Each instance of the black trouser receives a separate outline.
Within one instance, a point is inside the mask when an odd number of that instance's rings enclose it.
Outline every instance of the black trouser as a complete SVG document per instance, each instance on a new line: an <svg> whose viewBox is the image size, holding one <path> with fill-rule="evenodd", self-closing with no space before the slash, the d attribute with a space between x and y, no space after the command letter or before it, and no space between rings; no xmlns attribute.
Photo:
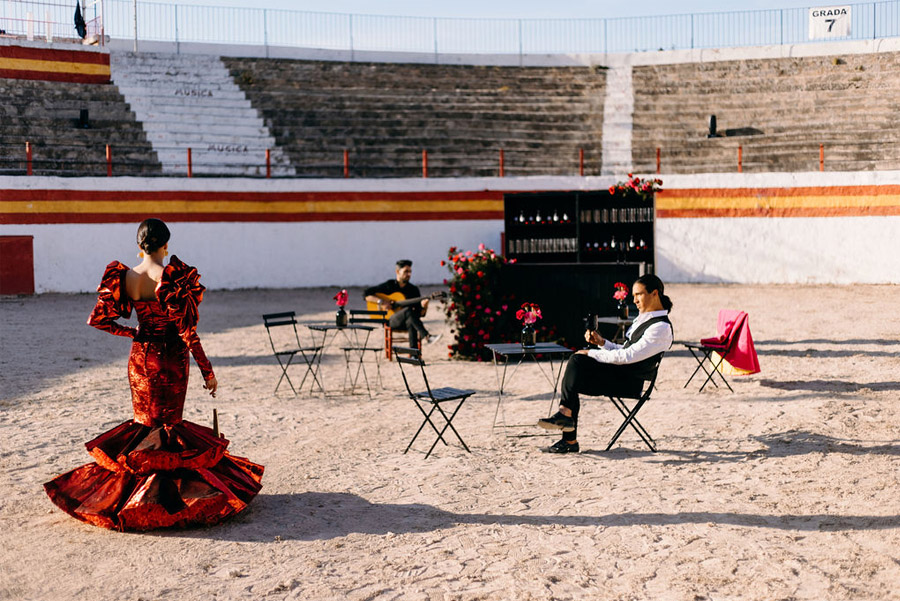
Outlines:
<svg viewBox="0 0 900 601"><path fill-rule="evenodd" d="M425 338L429 335L421 320L421 305L418 304L403 308L394 313L389 320L389 325L392 329L408 331L409 337L409 346L413 348L417 347L419 338Z"/></svg>
<svg viewBox="0 0 900 601"><path fill-rule="evenodd" d="M577 440L577 424L580 407L579 393L593 396L610 395L636 398L640 396L644 382L630 374L628 366L602 363L586 355L573 354L568 361L562 382L560 405L571 410L576 429L571 432L563 432L563 440L572 441Z"/></svg>

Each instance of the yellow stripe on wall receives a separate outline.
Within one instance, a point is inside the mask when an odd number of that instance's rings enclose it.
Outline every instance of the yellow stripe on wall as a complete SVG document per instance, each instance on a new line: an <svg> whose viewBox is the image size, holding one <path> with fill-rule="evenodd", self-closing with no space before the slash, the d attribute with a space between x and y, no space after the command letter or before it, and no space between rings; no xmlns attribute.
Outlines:
<svg viewBox="0 0 900 601"><path fill-rule="evenodd" d="M105 64L83 63L60 61L52 61L29 59L22 59L6 58L0 57L0 69L5 69L23 71L43 72L66 73L73 73L91 75L110 75L110 66Z"/></svg>
<svg viewBox="0 0 900 601"><path fill-rule="evenodd" d="M781 209L804 208L855 208L900 206L900 195L887 194L885 195L829 196L814 195L804 196L712 196L668 197L660 195L657 199L657 210L698 210L703 209L716 210L739 209Z"/></svg>

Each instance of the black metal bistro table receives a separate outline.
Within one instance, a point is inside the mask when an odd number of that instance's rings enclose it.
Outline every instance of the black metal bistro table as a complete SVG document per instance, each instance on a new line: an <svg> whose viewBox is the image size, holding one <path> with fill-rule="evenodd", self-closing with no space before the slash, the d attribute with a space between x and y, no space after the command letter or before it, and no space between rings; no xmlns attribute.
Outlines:
<svg viewBox="0 0 900 601"><path fill-rule="evenodd" d="M557 393L558 385L565 360L574 352L568 348L555 343L538 343L534 348L524 348L521 343L499 343L485 345L492 353L498 385L498 398L492 428L518 428L535 425L535 423L511 425L506 424L505 414L501 424L497 424L507 380L507 371L510 364L514 364L514 370L508 375L511 382L522 363L529 358L537 365L550 386L552 390L548 415L552 412ZM543 365L538 360L538 356L544 357L549 360L549 369L545 370ZM500 358L502 358L502 371L500 365ZM553 365L558 358L558 366Z"/></svg>
<svg viewBox="0 0 900 601"><path fill-rule="evenodd" d="M634 320L631 318L624 318L617 316L613 316L611 317L598 317L596 322L604 324L615 325L617 328L616 332L612 339L613 342L618 343L624 343L625 339L625 334L627 330L632 324Z"/></svg>
<svg viewBox="0 0 900 601"><path fill-rule="evenodd" d="M338 326L335 322L329 323L310 323L304 324L312 333L315 344L316 334L321 334L321 342L322 350L317 357L316 368L316 374L320 371L322 355L333 345L339 334L342 334L347 344L345 351L345 371L343 383L344 390L348 390L346 385L349 379L349 391L352 395L356 389L361 369L368 385L368 380L362 365L362 357L360 357L359 364L355 376L351 373L351 357L347 353L347 349L366 349L370 334L376 328L368 325L350 324L343 326ZM319 390L323 395L327 395L320 375L319 382ZM360 354L364 355L364 350L360 350Z"/></svg>

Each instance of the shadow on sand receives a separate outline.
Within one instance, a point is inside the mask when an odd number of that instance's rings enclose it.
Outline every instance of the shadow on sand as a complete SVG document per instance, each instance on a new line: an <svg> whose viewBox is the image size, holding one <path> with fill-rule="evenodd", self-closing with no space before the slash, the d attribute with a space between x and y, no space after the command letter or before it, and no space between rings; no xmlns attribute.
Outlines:
<svg viewBox="0 0 900 601"><path fill-rule="evenodd" d="M246 513L232 522L208 529L160 532L157 536L193 538L243 542L276 542L280 540L325 540L343 537L355 533L380 536L393 534L433 532L463 524L513 526L625 527L647 525L713 524L798 531L854 531L891 529L900 527L900 516L803 514L766 515L762 514L717 512L639 513L626 512L592 516L525 515L452 513L426 504L371 503L356 494L331 492L308 492L296 494L261 494Z"/></svg>

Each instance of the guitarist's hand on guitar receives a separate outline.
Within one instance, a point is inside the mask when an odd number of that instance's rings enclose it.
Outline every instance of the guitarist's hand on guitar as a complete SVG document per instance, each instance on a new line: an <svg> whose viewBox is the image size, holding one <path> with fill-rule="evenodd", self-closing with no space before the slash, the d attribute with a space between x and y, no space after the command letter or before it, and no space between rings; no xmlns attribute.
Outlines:
<svg viewBox="0 0 900 601"><path fill-rule="evenodd" d="M421 307L422 307L420 315L421 317L425 317L426 314L428 309L430 298L426 298L421 301Z"/></svg>

